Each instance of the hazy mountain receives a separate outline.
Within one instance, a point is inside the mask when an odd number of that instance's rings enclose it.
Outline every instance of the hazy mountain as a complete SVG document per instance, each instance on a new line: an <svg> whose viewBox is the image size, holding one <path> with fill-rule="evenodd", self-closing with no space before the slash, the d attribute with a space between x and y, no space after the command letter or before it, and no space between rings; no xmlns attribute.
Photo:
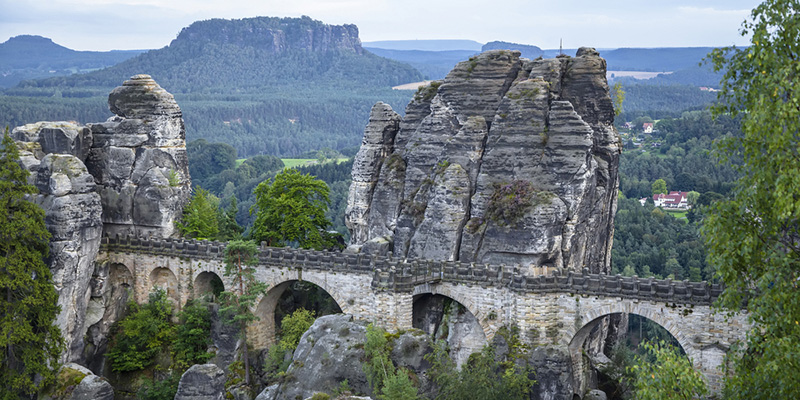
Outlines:
<svg viewBox="0 0 800 400"><path fill-rule="evenodd" d="M459 62L465 60L474 55L481 53L478 51L466 50L433 51L411 50L395 50L369 47L365 47L365 49L379 56L407 63L421 72L426 79L443 79L453 66Z"/></svg>
<svg viewBox="0 0 800 400"><path fill-rule="evenodd" d="M434 51L469 50L480 52L483 45L481 43L471 40L389 40L385 41L380 41L364 42L363 47L378 48L390 50L411 50Z"/></svg>
<svg viewBox="0 0 800 400"><path fill-rule="evenodd" d="M521 52L521 57L533 59L544 55L544 51L540 48L536 46L499 41L493 41L482 46L482 51L501 49L510 50L517 50Z"/></svg>
<svg viewBox="0 0 800 400"><path fill-rule="evenodd" d="M187 140L205 138L212 142L223 141L236 147L241 155L267 154L293 155L325 147L339 149L359 144L372 105L381 99L402 112L412 93L391 90L391 86L422 80L422 75L409 65L377 56L362 49L356 25L328 25L310 18L276 18L260 17L237 20L216 19L196 22L182 30L169 46L145 53L109 68L84 74L26 82L17 87L5 90L0 102L0 124L14 126L39 120L65 119L92 122L105 120L109 115L103 100L111 90L134 74L149 74L164 88L174 94L183 111L187 127Z"/></svg>
<svg viewBox="0 0 800 400"><path fill-rule="evenodd" d="M81 51L76 51L54 43L51 39L39 36L27 35L22 35L10 38L7 42L0 43L0 87L10 87L25 79L30 79L54 76L60 76L100 69L111 66L135 56L146 50L111 51L107 52Z"/></svg>

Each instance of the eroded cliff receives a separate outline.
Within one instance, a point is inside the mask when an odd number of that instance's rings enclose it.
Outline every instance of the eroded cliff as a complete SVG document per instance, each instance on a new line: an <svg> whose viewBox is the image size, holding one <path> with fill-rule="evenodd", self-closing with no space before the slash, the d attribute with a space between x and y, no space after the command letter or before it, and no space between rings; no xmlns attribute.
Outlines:
<svg viewBox="0 0 800 400"><path fill-rule="evenodd" d="M593 272L608 273L618 184L618 163L622 145L613 124L614 113L606 79L606 63L593 48L580 48L575 57L528 60L519 58L519 51L491 50L458 64L444 79L419 89L402 119L382 102L374 105L354 167L346 220L352 238L349 250L417 258L557 268L580 270L586 266Z"/></svg>

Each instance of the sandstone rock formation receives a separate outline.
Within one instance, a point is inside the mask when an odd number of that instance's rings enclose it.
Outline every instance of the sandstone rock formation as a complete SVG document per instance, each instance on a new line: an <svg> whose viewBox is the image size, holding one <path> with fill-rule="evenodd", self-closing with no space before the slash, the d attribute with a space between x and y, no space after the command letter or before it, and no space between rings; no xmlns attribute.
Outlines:
<svg viewBox="0 0 800 400"><path fill-rule="evenodd" d="M84 360L99 351L104 351L104 341L111 323L119 317L127 299L126 285L132 285L132 278L116 267L103 262L96 263L102 235L126 234L167 237L174 233L174 224L190 194L190 180L184 139L185 131L180 109L172 96L146 75L136 75L109 95L109 107L117 116L103 123L80 125L74 122L40 122L15 128L11 133L21 150L21 164L31 172L30 180L40 191L35 200L45 210L45 222L51 234L49 264L59 296L60 313L57 322L69 348L62 356L62 362Z"/></svg>
<svg viewBox="0 0 800 400"><path fill-rule="evenodd" d="M190 181L185 143L185 130L181 111L173 97L147 75L136 75L109 94L109 107L117 116L103 123L90 124L94 142L87 161L87 166L98 182L103 206L103 218L104 230L107 235L124 234L139 236L168 237L176 233L174 223L190 196Z"/></svg>
<svg viewBox="0 0 800 400"><path fill-rule="evenodd" d="M298 18L257 17L234 20L216 19L196 22L182 29L177 38L169 46L183 45L190 46L197 43L214 42L242 46L250 46L275 54L279 54L291 50L299 50L311 52L326 52L334 50L349 51L359 54L363 53L357 25L352 24L338 25L328 25L305 16Z"/></svg>
<svg viewBox="0 0 800 400"><path fill-rule="evenodd" d="M529 60L521 59L517 51L492 50L458 64L443 81L421 88L406 109L406 116L397 124L394 112L380 102L373 109L353 171L346 221L351 233L350 251L377 253L393 252L396 256L483 263L557 267L573 271L588 267L593 272L608 272L618 183L618 162L622 144L613 126L614 113L605 76L606 64L594 49L581 48L575 57Z"/></svg>
<svg viewBox="0 0 800 400"><path fill-rule="evenodd" d="M58 304L61 308L56 323L60 328L69 350L62 355L61 362L74 361L83 349L84 323L89 297L89 287L95 260L99 249L102 230L100 197L96 192L94 179L80 159L71 153L86 154L88 149L83 149L81 144L90 145L91 137L85 128L69 122L32 124L13 129L13 138L33 141L22 144L21 159L23 166L32 172L29 179L40 190L34 201L44 209L47 229L51 234L50 251L48 262L58 294ZM44 155L43 149L47 149L51 153ZM69 137L80 140L67 141Z"/></svg>

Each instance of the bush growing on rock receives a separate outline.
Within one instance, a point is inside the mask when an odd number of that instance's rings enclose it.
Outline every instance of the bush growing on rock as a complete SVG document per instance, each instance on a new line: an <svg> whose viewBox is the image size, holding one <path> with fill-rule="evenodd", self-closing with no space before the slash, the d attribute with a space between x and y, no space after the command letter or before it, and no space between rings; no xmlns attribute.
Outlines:
<svg viewBox="0 0 800 400"><path fill-rule="evenodd" d="M127 316L117 323L107 356L113 372L125 372L141 370L154 364L158 353L167 349L167 347L174 339L175 329L170 320L173 308L167 299L166 293L163 289L158 289L150 294L148 303L141 306L132 301L128 304L128 311Z"/></svg>
<svg viewBox="0 0 800 400"><path fill-rule="evenodd" d="M517 400L528 399L531 388L535 382L530 376L534 373L525 363L527 349L520 341L516 332L509 329L502 329L498 334L503 336L508 344L509 352L499 358L493 345L485 345L481 352L473 353L459 371L447 352L447 342L439 340L435 343L434 351L424 357L432 365L427 372L439 389L435 400L455 400L471 398L493 400Z"/></svg>

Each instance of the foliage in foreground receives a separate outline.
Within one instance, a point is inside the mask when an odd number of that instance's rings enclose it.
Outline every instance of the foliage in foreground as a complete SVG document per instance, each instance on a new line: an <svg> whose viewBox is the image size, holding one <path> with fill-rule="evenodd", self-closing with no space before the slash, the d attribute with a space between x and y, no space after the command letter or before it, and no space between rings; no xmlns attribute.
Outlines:
<svg viewBox="0 0 800 400"><path fill-rule="evenodd" d="M141 370L154 364L159 352L166 350L174 338L175 328L170 321L172 307L168 300L164 290L159 289L150 294L148 303L140 305L133 301L128 304L127 315L116 324L109 350L106 355L114 372L125 372Z"/></svg>
<svg viewBox="0 0 800 400"><path fill-rule="evenodd" d="M0 382L4 382L0 390L0 399L15 399L29 396L37 391L39 387L54 382L59 353L65 349L60 330L54 323L60 309L57 305L57 293L53 284L51 272L43 260L48 253L50 235L45 227L43 210L26 197L37 192L36 188L27 183L28 171L18 166L19 152L6 127L0 150L0 216L0 264L0 350Z"/></svg>
<svg viewBox="0 0 800 400"><path fill-rule="evenodd" d="M381 400L418 400L417 390L413 385L408 375L408 371L403 368L396 368L390 358L392 345L383 329L370 324L367 328L366 335L366 342L364 348L366 360L362 366L373 393Z"/></svg>
<svg viewBox="0 0 800 400"><path fill-rule="evenodd" d="M531 377L534 372L525 364L526 348L521 343L517 334L513 330L503 329L498 333L507 341L509 353L499 357L492 345L485 345L481 352L472 354L464 365L458 370L449 355L444 341L437 341L434 346L434 351L424 357L432 364L428 373L439 388L436 400L454 400L471 398L493 400L517 400L528 399L530 390L535 382Z"/></svg>
<svg viewBox="0 0 800 400"><path fill-rule="evenodd" d="M644 400L681 399L690 400L700 398L708 393L701 373L693 368L691 361L685 356L680 354L678 350L662 341L656 343L650 342L644 342L639 346L646 351L642 354L637 354L634 359L634 365L628 369L633 376L633 385L636 400Z"/></svg>
<svg viewBox="0 0 800 400"><path fill-rule="evenodd" d="M719 301L722 306L737 312L745 301L753 326L746 343L747 350L733 355L733 376L726 380L725 397L731 399L800 398L800 263L800 105L800 77L797 60L800 55L800 0L767 0L753 10L750 19L743 23L742 36L752 36L750 47L717 49L711 55L715 70L725 70L718 103L712 111L717 115L742 116L742 134L724 139L717 148L725 162L744 161L739 167L741 174L730 200L717 202L706 218L703 230L711 263L717 266L726 287Z"/></svg>

